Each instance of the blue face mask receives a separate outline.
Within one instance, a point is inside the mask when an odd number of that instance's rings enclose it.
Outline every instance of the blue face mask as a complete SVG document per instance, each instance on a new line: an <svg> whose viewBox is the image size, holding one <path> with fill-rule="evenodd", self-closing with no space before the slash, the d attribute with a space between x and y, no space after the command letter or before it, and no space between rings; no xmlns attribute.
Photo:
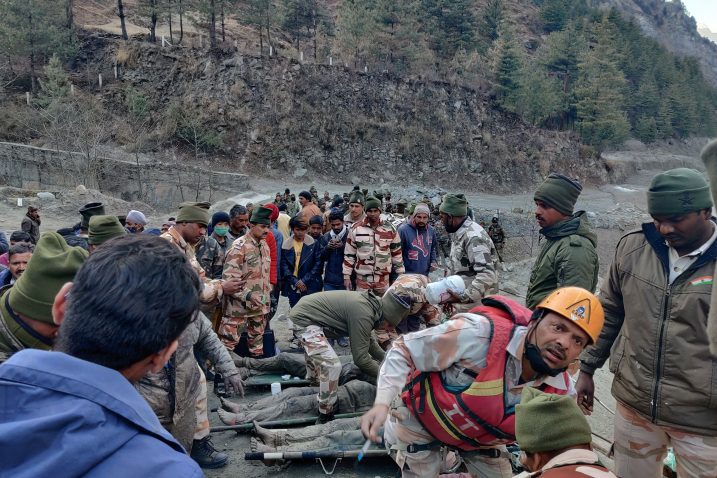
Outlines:
<svg viewBox="0 0 717 478"><path fill-rule="evenodd" d="M129 226L125 229L130 233L135 233L139 232L139 229L135 226L129 227Z"/></svg>
<svg viewBox="0 0 717 478"><path fill-rule="evenodd" d="M213 229L214 233L221 237L226 236L229 230L229 226L218 226Z"/></svg>

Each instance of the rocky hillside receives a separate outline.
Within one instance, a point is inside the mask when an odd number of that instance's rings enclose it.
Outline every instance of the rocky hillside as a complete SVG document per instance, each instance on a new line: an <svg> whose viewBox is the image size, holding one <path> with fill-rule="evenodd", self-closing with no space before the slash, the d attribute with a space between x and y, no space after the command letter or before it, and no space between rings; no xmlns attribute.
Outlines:
<svg viewBox="0 0 717 478"><path fill-rule="evenodd" d="M608 166L590 149L584 147L568 133L540 130L492 107L490 98L479 91L446 83L401 78L384 73L358 73L340 66L304 64L285 58L261 58L232 53L217 57L189 49L170 49L144 43L123 44L112 39L93 38L92 48L84 53L83 63L110 75L116 59L133 59L120 65L120 79L102 90L106 104L121 114L129 87L147 96L155 123L161 123L173 111L199 119L204 128L216 128L223 141L222 151L231 159L224 166L234 170L271 176L318 177L335 180L449 185L474 185L482 190L513 190L528 187L552 171L561 171L593 184L609 180Z"/></svg>
<svg viewBox="0 0 717 478"><path fill-rule="evenodd" d="M717 87L717 44L703 37L697 30L697 24L694 18L688 15L680 1L650 0L588 0L592 7L605 9L616 8L628 18L632 19L641 27L645 34L656 40L673 53L682 56L693 56L698 58L703 69L705 76Z"/></svg>

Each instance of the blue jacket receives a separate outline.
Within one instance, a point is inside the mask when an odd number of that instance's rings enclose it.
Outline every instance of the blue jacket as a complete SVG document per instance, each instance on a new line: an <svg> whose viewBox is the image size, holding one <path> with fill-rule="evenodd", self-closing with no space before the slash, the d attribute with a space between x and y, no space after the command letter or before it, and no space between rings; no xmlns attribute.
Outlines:
<svg viewBox="0 0 717 478"><path fill-rule="evenodd" d="M152 410L131 384L117 371L61 353L27 349L15 354L0 367L0 475L16 478L50 476L74 477L78 476L93 477L131 476L136 477L204 477L198 466L184 451L177 441L163 428Z"/></svg>
<svg viewBox="0 0 717 478"><path fill-rule="evenodd" d="M406 273L416 273L428 276L431 263L437 262L436 254L437 252L437 240L435 232L432 226L428 225L424 231L418 231L411 221L400 226L398 230L401 240L402 255Z"/></svg>
<svg viewBox="0 0 717 478"><path fill-rule="evenodd" d="M331 231L321 237L320 246L321 244L321 256L322 260L325 265L324 274L324 282L336 286L343 286L344 282L342 269L344 257L344 248L348 234L344 234L342 241L342 247L333 249L328 247L328 244L331 239Z"/></svg>
<svg viewBox="0 0 717 478"><path fill-rule="evenodd" d="M12 275L9 269L5 268L7 269L2 269L0 272L0 287L5 287L3 286L9 285L12 279Z"/></svg>
<svg viewBox="0 0 717 478"><path fill-rule="evenodd" d="M274 236L276 244L277 256L277 276L278 280L282 280L281 265L281 260L283 240L283 235L278 229L277 223L275 221L271 229Z"/></svg>
<svg viewBox="0 0 717 478"><path fill-rule="evenodd" d="M323 282L321 276L321 263L319 243L316 241L307 233L305 237L298 271L298 277L293 275L295 267L296 256L293 246L293 239L282 243L281 261L282 294L287 295L293 289L298 281L302 280L307 287L307 291L304 295L321 291L323 287Z"/></svg>

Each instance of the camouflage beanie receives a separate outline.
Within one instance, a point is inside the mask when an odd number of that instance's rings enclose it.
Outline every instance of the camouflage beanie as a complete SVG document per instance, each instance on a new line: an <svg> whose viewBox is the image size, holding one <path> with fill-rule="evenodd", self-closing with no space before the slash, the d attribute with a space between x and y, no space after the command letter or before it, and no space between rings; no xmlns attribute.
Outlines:
<svg viewBox="0 0 717 478"><path fill-rule="evenodd" d="M712 207L712 201L708 184L701 173L696 170L687 168L676 168L656 175L652 180L647 193L648 213L654 216L671 216L680 215Z"/></svg>
<svg viewBox="0 0 717 478"><path fill-rule="evenodd" d="M440 207L440 212L456 217L462 217L467 215L468 206L467 205L467 201L463 195L449 194L445 195Z"/></svg>
<svg viewBox="0 0 717 478"><path fill-rule="evenodd" d="M41 237L36 246L32 257L25 271L13 286L8 295L8 303L14 311L27 317L44 323L53 324L52 309L55 297L65 283L72 281L76 273L88 256L88 252L80 247L69 247L61 235L54 232L46 232Z"/></svg>
<svg viewBox="0 0 717 478"><path fill-rule="evenodd" d="M210 219L210 215L209 210L210 204L206 202L192 203L194 202L184 202L179 205L179 211L176 217L176 223L194 223L202 225L206 227L209 223Z"/></svg>
<svg viewBox="0 0 717 478"><path fill-rule="evenodd" d="M91 217L89 222L88 239L88 244L97 246L113 238L122 236L127 233L116 216L102 215Z"/></svg>
<svg viewBox="0 0 717 478"><path fill-rule="evenodd" d="M369 196L366 200L364 206L365 210L367 211L374 208L381 209L382 209L382 205L381 201L377 198L372 196Z"/></svg>
<svg viewBox="0 0 717 478"><path fill-rule="evenodd" d="M567 395L560 395L544 393L532 387L524 387L520 403L515 408L515 436L520 447L524 452L532 453L547 452L561 450L567 447L592 443L592 438L590 426L576 403L575 398Z"/></svg>
<svg viewBox="0 0 717 478"><path fill-rule="evenodd" d="M577 181L560 174L551 173L538 188L534 195L534 200L543 202L564 215L571 215L575 204L582 190L582 186Z"/></svg>

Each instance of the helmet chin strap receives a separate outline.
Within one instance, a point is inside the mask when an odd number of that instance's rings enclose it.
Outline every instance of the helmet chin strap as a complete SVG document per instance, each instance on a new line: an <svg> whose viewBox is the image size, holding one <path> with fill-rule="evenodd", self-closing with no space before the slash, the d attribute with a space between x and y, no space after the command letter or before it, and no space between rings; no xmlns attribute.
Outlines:
<svg viewBox="0 0 717 478"><path fill-rule="evenodd" d="M537 345L529 342L530 334L534 332L538 324L542 320L543 316L542 314L536 321L532 329L526 337L524 352L524 355L530 364L531 368L539 375L547 375L554 377L567 370L567 367L559 368L551 368L542 357L541 350Z"/></svg>

